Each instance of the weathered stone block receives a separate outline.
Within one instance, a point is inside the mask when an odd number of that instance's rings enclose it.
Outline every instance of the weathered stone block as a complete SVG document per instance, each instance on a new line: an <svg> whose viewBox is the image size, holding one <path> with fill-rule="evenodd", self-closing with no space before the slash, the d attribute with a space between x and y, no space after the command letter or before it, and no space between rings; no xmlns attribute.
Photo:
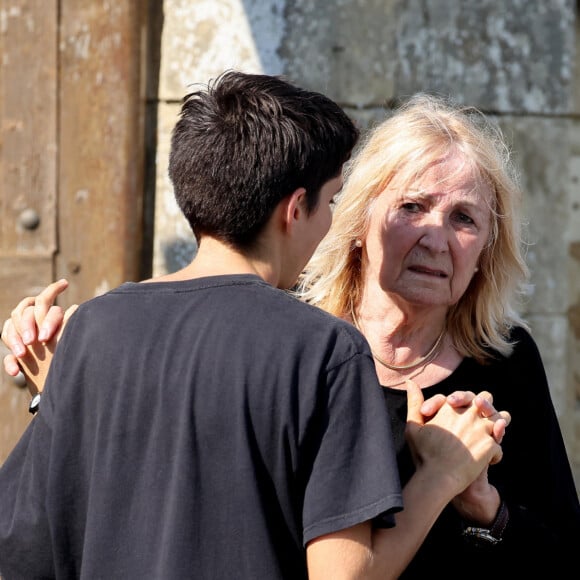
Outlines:
<svg viewBox="0 0 580 580"><path fill-rule="evenodd" d="M318 2L314 0L286 0L286 29L280 52L285 64L285 72L297 82L324 93L344 104L360 108L373 104L381 104L393 95L396 61L397 16L395 10L399 3L395 0L336 0L332 2Z"/></svg>
<svg viewBox="0 0 580 580"><path fill-rule="evenodd" d="M520 117L508 117L497 119L512 149L515 163L519 170L523 195L523 208L527 226L524 233L528 243L526 259L531 271L531 288L526 310L532 313L545 314L564 314L568 306L568 282L566 273L568 266L567 232L569 227L569 214L570 178L569 173L570 145L568 121L560 118Z"/></svg>
<svg viewBox="0 0 580 580"><path fill-rule="evenodd" d="M533 336L539 348L546 371L552 397L556 411L561 420L565 415L567 420L571 409L568 405L566 367L567 346L565 338L567 330L567 322L565 316L549 316L538 314L530 314L528 318Z"/></svg>
<svg viewBox="0 0 580 580"><path fill-rule="evenodd" d="M205 83L227 69L233 68L250 72L266 72L270 74L281 74L282 65L277 52L284 26L283 15L284 0L178 0L164 0L164 26L162 36L162 56L159 91L161 100L181 100L194 83Z"/></svg>
<svg viewBox="0 0 580 580"><path fill-rule="evenodd" d="M461 101L491 111L516 112L567 113L573 108L575 1L548 2L520 0L501 2L494 0L338 0L332 2L319 2L303 0L287 0L286 17L287 28L281 50L289 74L298 81L329 94L341 102L362 107L385 102L392 97L426 91L448 94Z"/></svg>

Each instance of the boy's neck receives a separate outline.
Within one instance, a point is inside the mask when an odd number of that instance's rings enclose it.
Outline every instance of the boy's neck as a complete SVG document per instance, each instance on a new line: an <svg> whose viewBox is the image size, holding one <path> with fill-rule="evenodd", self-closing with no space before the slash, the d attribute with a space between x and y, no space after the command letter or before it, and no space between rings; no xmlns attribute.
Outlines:
<svg viewBox="0 0 580 580"><path fill-rule="evenodd" d="M180 281L204 277L223 275L246 274L255 274L273 286L277 286L278 278L274 261L235 248L213 237L204 236L201 240L195 257L190 264L179 271L155 278L155 282L172 281Z"/></svg>

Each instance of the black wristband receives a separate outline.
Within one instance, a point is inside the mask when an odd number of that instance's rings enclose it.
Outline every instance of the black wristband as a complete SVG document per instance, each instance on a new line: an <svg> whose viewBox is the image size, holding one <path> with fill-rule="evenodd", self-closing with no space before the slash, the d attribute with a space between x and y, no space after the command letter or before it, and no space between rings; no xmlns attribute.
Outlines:
<svg viewBox="0 0 580 580"><path fill-rule="evenodd" d="M501 504L495 519L490 530L491 535L501 540L504 532L509 520L509 513L506 502L502 500Z"/></svg>
<svg viewBox="0 0 580 580"><path fill-rule="evenodd" d="M509 520L509 512L506 503L502 500L496 516L491 526L486 528L469 525L464 527L462 534L464 538L477 545L494 545L500 543Z"/></svg>

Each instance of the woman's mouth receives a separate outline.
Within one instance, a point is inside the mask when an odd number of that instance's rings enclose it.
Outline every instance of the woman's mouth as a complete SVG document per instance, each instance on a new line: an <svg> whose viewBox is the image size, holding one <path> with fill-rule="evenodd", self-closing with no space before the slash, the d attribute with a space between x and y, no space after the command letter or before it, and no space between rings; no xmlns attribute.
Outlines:
<svg viewBox="0 0 580 580"><path fill-rule="evenodd" d="M442 278L448 278L447 274L443 270L435 269L430 268L422 266L409 266L409 270L416 273L423 274L435 277Z"/></svg>

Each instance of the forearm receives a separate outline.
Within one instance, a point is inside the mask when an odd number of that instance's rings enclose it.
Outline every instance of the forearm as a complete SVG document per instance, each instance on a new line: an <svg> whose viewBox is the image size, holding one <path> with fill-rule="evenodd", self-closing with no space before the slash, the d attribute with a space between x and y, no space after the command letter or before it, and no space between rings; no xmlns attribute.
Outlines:
<svg viewBox="0 0 580 580"><path fill-rule="evenodd" d="M466 491L454 498L452 503L458 514L465 522L483 526L487 526L493 522L500 507L501 502L501 498L496 488L487 482L487 476L484 482L480 486L476 482L469 487Z"/></svg>
<svg viewBox="0 0 580 580"><path fill-rule="evenodd" d="M375 578L383 580L387 578L398 578L410 563L437 519L454 494L451 483L441 479L438 485L432 475L427 472L417 471L403 489L403 497L405 509L396 515L396 527L388 529L373 529L371 569L365 578Z"/></svg>

